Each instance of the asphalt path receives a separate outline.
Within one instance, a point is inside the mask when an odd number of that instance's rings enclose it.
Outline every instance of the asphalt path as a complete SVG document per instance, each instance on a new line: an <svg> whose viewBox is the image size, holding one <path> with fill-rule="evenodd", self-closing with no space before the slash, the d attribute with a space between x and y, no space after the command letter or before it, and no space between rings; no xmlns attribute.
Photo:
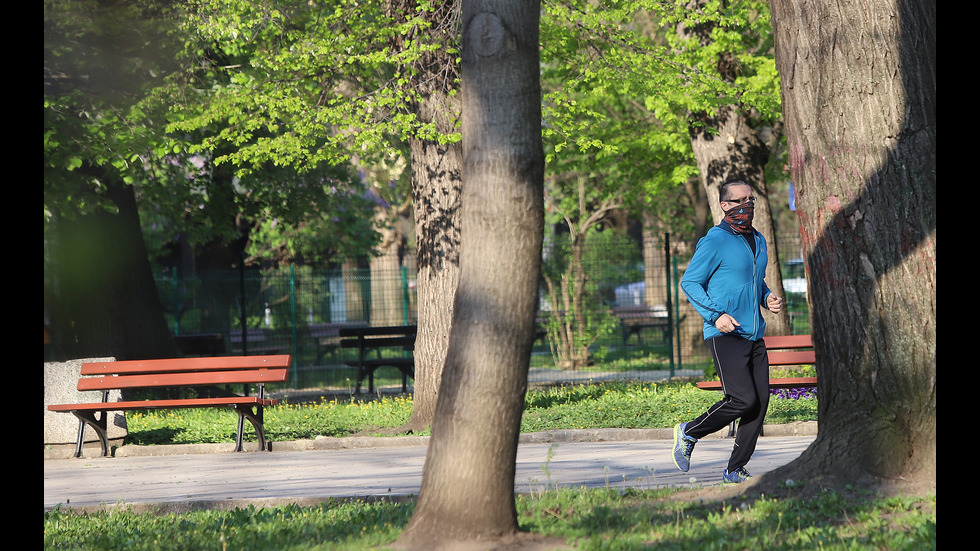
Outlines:
<svg viewBox="0 0 980 551"><path fill-rule="evenodd" d="M140 453L135 447L123 446L137 451L106 458L94 457L44 459L43 466L45 511L58 506L94 510L126 507L133 509L178 510L278 505L288 503L311 504L335 498L400 499L418 495L428 439L419 437L402 439L366 439L328 447L309 442L302 445L275 444L272 451L233 452L227 447L205 449L175 446ZM591 433L581 438L551 435L524 439L518 449L514 486L516 493L531 493L557 487L599 487L647 489L668 486L718 486L734 441L725 437L703 438L695 447L690 471L681 473L671 460L672 439L668 428L652 432ZM791 435L778 435L767 427L767 436L763 436L747 469L754 475L766 473L797 458L815 439L815 430L798 431Z"/></svg>

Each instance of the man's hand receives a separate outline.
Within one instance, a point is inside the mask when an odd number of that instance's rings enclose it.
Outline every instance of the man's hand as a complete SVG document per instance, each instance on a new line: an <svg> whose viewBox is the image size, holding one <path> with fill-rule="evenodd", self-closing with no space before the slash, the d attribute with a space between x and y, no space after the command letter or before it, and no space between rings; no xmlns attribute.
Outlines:
<svg viewBox="0 0 980 551"><path fill-rule="evenodd" d="M770 294L767 299L767 308L773 313L779 313L781 310L783 302L781 298L774 295Z"/></svg>
<svg viewBox="0 0 980 551"><path fill-rule="evenodd" d="M720 330L723 333L729 333L735 330L736 327L741 326L733 317L726 313L721 315L716 321L715 324L716 328Z"/></svg>

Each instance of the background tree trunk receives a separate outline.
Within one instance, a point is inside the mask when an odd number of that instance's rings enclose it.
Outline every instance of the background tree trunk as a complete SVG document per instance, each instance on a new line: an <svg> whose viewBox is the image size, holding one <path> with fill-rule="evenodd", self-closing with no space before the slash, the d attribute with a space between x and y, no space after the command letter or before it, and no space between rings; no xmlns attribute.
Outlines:
<svg viewBox="0 0 980 551"><path fill-rule="evenodd" d="M53 244L53 255L57 278L51 297L51 317L55 360L113 356L118 360L178 357L179 353L166 325L162 307L147 257L132 187L121 183L108 183L106 196L118 209L117 213L101 211L71 219L59 219L56 228L57 234ZM103 172L103 181L112 181Z"/></svg>
<svg viewBox="0 0 980 551"><path fill-rule="evenodd" d="M459 280L459 257L462 147L459 143L442 145L429 141L416 140L411 143L413 170L413 196L417 241L417 256L418 334L414 351L415 369L412 417L406 429L420 431L430 426L434 418L441 378L449 345L449 337L453 318L454 298ZM457 100L453 105L445 105L442 112L459 113ZM439 99L449 103L449 98L442 95Z"/></svg>
<svg viewBox="0 0 980 551"><path fill-rule="evenodd" d="M809 290L807 294L819 376L819 434L813 445L796 461L772 475L775 482L785 476L836 480L843 484L921 484L936 489L936 3L899 0L855 0L831 3L815 0L771 0L792 175L795 183Z"/></svg>
<svg viewBox="0 0 980 551"><path fill-rule="evenodd" d="M462 76L464 175L460 277L449 347L417 507L397 546L418 549L452 548L453 542L514 537L518 530L513 491L517 446L535 323L543 231L543 157L538 56L539 3L531 1L498 1L494 2L464 2Z"/></svg>
<svg viewBox="0 0 980 551"><path fill-rule="evenodd" d="M459 280L459 266L462 148L460 143L444 143L432 138L411 137L409 141L412 173L412 187L417 246L418 333L414 351L415 369L412 418L399 432L409 430L421 431L430 426L434 418L440 383L447 353L454 306L453 300ZM451 135L457 132L461 107L458 96L452 93L458 89L459 67L454 49L459 40L460 0L449 0L435 3L430 9L420 10L418 0L387 0L387 13L398 21L420 14L432 25L426 31L428 41L441 41L445 46L427 52L418 61L412 83L418 100L411 106L420 123L433 125L440 135ZM406 37L400 35L393 39L395 52L404 49Z"/></svg>

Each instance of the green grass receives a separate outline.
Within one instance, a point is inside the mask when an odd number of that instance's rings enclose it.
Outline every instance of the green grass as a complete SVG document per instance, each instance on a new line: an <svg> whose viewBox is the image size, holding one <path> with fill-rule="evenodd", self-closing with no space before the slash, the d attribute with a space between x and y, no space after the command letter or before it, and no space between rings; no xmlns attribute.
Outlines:
<svg viewBox="0 0 980 551"><path fill-rule="evenodd" d="M696 416L719 398L719 393L698 390L692 382L648 383L613 382L597 384L582 384L527 391L521 432L569 429L623 428L653 428L668 427ZM265 409L265 424L268 437L273 441L280 441L377 433L402 426L411 418L412 400L410 396L389 396L366 401L330 400L307 404L282 404ZM233 442L235 437L237 417L225 409L201 409L151 410L127 413L128 444L147 445ZM772 398L770 402L768 423L781 423L816 419L817 402L816 398L798 399ZM246 423L246 437L254 437L254 430Z"/></svg>
<svg viewBox="0 0 980 551"><path fill-rule="evenodd" d="M721 501L672 499L678 490L559 489L515 498L521 530L563 537L578 550L690 549L839 550L924 550L936 548L936 495L925 497L876 498L870 495L848 495L826 492L804 498L790 494L781 497L737 498ZM155 551L182 550L288 550L356 551L382 548L396 539L412 514L414 502L336 500L314 506L249 507L225 511L210 510L158 515L121 510L82 514L59 510L44 514L44 549Z"/></svg>
<svg viewBox="0 0 980 551"><path fill-rule="evenodd" d="M699 549L872 549L907 550L936 549L936 496L883 498L863 493L805 492L805 484L800 483L775 495L752 499L740 497L719 501L683 498L678 489L553 489L516 496L519 523L523 530L563 537L580 550ZM414 502L337 500L314 506L250 507L228 511L214 510L158 514L119 510L88 513L58 509L44 514L44 548L80 550L288 550L358 551L382 548L396 539L412 515ZM629 427L668 427L699 412L718 398L718 393L698 391L691 382L651 383L618 382L557 387L528 391L522 428L524 432L569 428ZM361 402L326 400L314 404L277 406L266 410L267 429L272 440L341 436L397 427L408 421L413 403L410 397L389 397ZM127 418L131 443L150 444L234 441L235 416L222 409L133 412ZM769 423L816 419L816 398L790 399L773 398L770 402Z"/></svg>

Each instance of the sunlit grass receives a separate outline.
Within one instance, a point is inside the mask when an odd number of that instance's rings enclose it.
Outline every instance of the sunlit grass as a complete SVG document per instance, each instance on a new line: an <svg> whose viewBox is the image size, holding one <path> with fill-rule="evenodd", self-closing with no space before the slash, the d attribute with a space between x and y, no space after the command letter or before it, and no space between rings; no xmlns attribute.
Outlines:
<svg viewBox="0 0 980 551"><path fill-rule="evenodd" d="M521 432L536 432L550 430L617 428L655 428L670 427L679 422L692 419L720 398L720 393L697 390L692 382L650 383L610 382L570 385L527 391ZM282 404L264 409L267 436L274 441L349 436L355 434L377 434L405 425L411 418L413 403L411 396L386 396L376 399L361 401L326 399L318 403ZM125 443L141 445L233 442L236 431L237 416L228 409L206 408L198 409L154 410L127 413L128 438ZM768 423L781 423L816 419L817 398L797 399L774 398L770 400ZM246 422L247 435L253 430Z"/></svg>
<svg viewBox="0 0 980 551"><path fill-rule="evenodd" d="M805 550L927 550L936 548L936 495L924 497L878 497L857 492L846 494L824 491L811 495L764 496L751 499L741 496L721 501L683 500L676 489L579 489L563 488L515 497L518 520L522 530L565 538L574 548L582 551L656 549L685 550L726 549ZM280 550L357 551L379 549L394 541L405 527L414 509L414 501L334 501L314 506L249 507L225 511L206 510L175 514L136 513L124 510L83 514L59 510L44 514L44 549L155 551L183 550L220 551Z"/></svg>

